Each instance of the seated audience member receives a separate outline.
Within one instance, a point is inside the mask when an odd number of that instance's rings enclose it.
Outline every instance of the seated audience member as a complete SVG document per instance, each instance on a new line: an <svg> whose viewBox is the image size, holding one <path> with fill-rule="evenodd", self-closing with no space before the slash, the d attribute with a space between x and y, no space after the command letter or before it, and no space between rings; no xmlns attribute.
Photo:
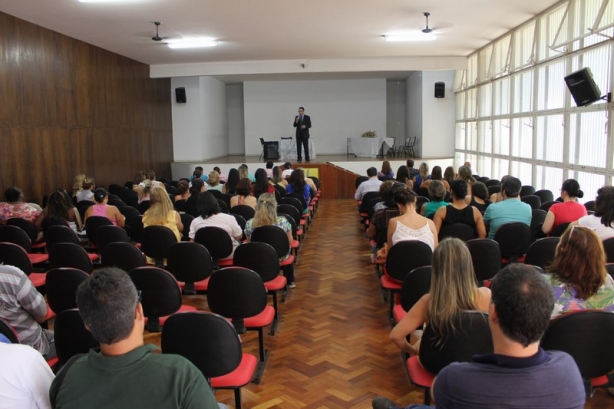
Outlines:
<svg viewBox="0 0 614 409"><path fill-rule="evenodd" d="M485 184L477 181L472 184L472 192L471 196L466 196L465 201L466 203L476 208L483 214L491 203L488 196L488 190Z"/></svg>
<svg viewBox="0 0 614 409"><path fill-rule="evenodd" d="M72 190L71 194L72 196L76 201L76 196L82 189L83 191L83 185L85 178L86 180L86 175L84 174L78 174L74 177Z"/></svg>
<svg viewBox="0 0 614 409"><path fill-rule="evenodd" d="M198 206L199 216L193 220L190 226L189 237L193 242L198 229L205 227L218 227L227 232L233 243L233 253L225 258L230 259L234 253L234 250L240 243L243 233L234 216L228 214L222 213L217 199L210 192L204 192L199 194L198 199Z"/></svg>
<svg viewBox="0 0 614 409"><path fill-rule="evenodd" d="M541 229L544 233L549 234L553 229L562 224L574 222L582 217L587 215L587 211L584 205L577 202L577 198L582 198L584 194L580 188L579 183L573 179L569 179L564 182L560 191L563 202L553 204L549 209Z"/></svg>
<svg viewBox="0 0 614 409"><path fill-rule="evenodd" d="M530 226L532 215L532 211L531 206L520 201L519 194L521 186L520 180L514 177L508 177L503 180L501 185L503 201L489 205L484 215L484 223L489 227L488 238L493 239L497 231L503 224L515 222L520 222Z"/></svg>
<svg viewBox="0 0 614 409"><path fill-rule="evenodd" d="M356 190L354 196L355 200L361 200L366 193L371 192L378 192L379 188L382 183L377 177L377 170L374 166L367 169L367 175L369 179L361 183Z"/></svg>
<svg viewBox="0 0 614 409"><path fill-rule="evenodd" d="M0 371L0 408L6 409L10 408L19 409L50 409L49 394L49 389L54 377L50 367L40 353L27 345L4 343L0 342L0 362L2 362L2 371Z"/></svg>
<svg viewBox="0 0 614 409"><path fill-rule="evenodd" d="M422 183L431 178L431 176L429 173L429 165L423 161L419 168L419 173L413 178L414 190L418 195L427 197L427 190L421 188Z"/></svg>
<svg viewBox="0 0 614 409"><path fill-rule="evenodd" d="M455 174L454 169L452 166L448 166L445 170L443 175L443 179L447 182L450 187L452 183L452 181L456 179L456 175Z"/></svg>
<svg viewBox="0 0 614 409"><path fill-rule="evenodd" d="M175 196L175 201L182 200L186 200L188 199L190 195L189 183L186 179L182 179L178 181L177 188L177 193Z"/></svg>
<svg viewBox="0 0 614 409"><path fill-rule="evenodd" d="M471 255L467 247L461 240L454 238L449 238L442 241L433 254L430 291L419 300L393 329L390 334L390 339L403 351L410 354L419 355L420 340L411 345L407 340L408 336L425 325L431 326L441 340L454 333L457 329L453 327L453 321L456 314L462 311L479 311L488 312L491 297L490 290L485 287L477 288Z"/></svg>
<svg viewBox="0 0 614 409"><path fill-rule="evenodd" d="M273 169L274 165L273 161L267 161L266 164L266 168L265 170L268 178L272 179L273 177Z"/></svg>
<svg viewBox="0 0 614 409"><path fill-rule="evenodd" d="M396 181L405 185L409 187L408 188L413 190L413 186L414 186L412 178L410 175L409 169L404 165L402 165L398 168L396 176Z"/></svg>
<svg viewBox="0 0 614 409"><path fill-rule="evenodd" d="M145 320L139 294L129 276L123 271L116 268L104 268L93 273L77 290L77 305L84 322L94 338L101 344L99 352L92 348L87 355L76 359L70 366L64 366L52 384L49 393L52 407L69 409L94 407L105 408L196 408L217 409L218 405L204 376L190 361L178 355L153 353L158 348L151 344L144 344L143 335Z"/></svg>
<svg viewBox="0 0 614 409"><path fill-rule="evenodd" d="M550 273L545 276L554 290L555 306L551 317L555 317L565 312L588 309L601 309L614 312L614 281L605 269L606 259L602 243L596 233L589 228L578 226L569 226L563 234L557 247L555 258L552 264L545 269Z"/></svg>
<svg viewBox="0 0 614 409"><path fill-rule="evenodd" d="M413 159L407 159L406 162L406 166L407 166L410 178L412 179L419 174L419 170L414 168L414 165L415 163Z"/></svg>
<svg viewBox="0 0 614 409"><path fill-rule="evenodd" d="M285 162L283 165L282 178L286 180L289 178L293 170L290 162Z"/></svg>
<svg viewBox="0 0 614 409"><path fill-rule="evenodd" d="M152 191L153 183L150 179L145 179L145 180L141 182L137 185L138 201L139 204L145 201L149 201L151 192Z"/></svg>
<svg viewBox="0 0 614 409"><path fill-rule="evenodd" d="M464 162L463 166L464 166L470 170L471 170L471 163L469 161L465 161L467 162ZM473 172L472 173L473 175Z"/></svg>
<svg viewBox="0 0 614 409"><path fill-rule="evenodd" d="M273 193L274 195L275 190L273 186L269 182L268 178L267 173L264 169L260 168L256 170L255 176L256 182L252 186L252 192L253 196L257 199L262 193Z"/></svg>
<svg viewBox="0 0 614 409"><path fill-rule="evenodd" d="M228 194L234 195L236 192L236 187L240 179L238 170L234 168L231 168L228 175L227 181L224 185L223 193Z"/></svg>
<svg viewBox="0 0 614 409"><path fill-rule="evenodd" d="M94 201L93 196L94 196L93 191L95 188L95 182L94 178L90 177L86 177L83 181L83 189L76 193L75 197L77 202L80 202L86 200L90 201Z"/></svg>
<svg viewBox="0 0 614 409"><path fill-rule="evenodd" d="M423 182L421 186L422 189L426 189L428 190L430 185L432 181L439 181L443 184L444 188L446 191L450 191L450 186L447 180L443 178L442 171L440 166L434 166L431 172L431 177Z"/></svg>
<svg viewBox="0 0 614 409"><path fill-rule="evenodd" d="M100 216L108 218L113 224L120 227L124 227L125 223L125 216L123 216L117 207L112 205L108 205L109 196L106 190L102 188L99 188L94 191L94 198L95 204L88 208L84 216L84 224L90 216Z"/></svg>
<svg viewBox="0 0 614 409"><path fill-rule="evenodd" d="M446 195L446 190L442 182L438 180L433 180L435 181L430 181L428 190L429 194L430 201L423 204L420 210L420 214L426 217L434 215L437 210L441 207L448 206L449 203L445 202L444 199Z"/></svg>
<svg viewBox="0 0 614 409"><path fill-rule="evenodd" d="M399 216L400 212L394 200L394 192L403 185L397 182L387 181L381 184L379 193L384 201L378 203L379 207L374 213L366 232L369 238L376 241L372 253L372 262L374 261L376 252L386 244L387 240L387 230L389 222L391 218Z"/></svg>
<svg viewBox="0 0 614 409"><path fill-rule="evenodd" d="M253 174L249 173L248 166L245 164L241 164L238 169L239 173L239 177L240 179L247 178L253 183L255 182L255 177Z"/></svg>
<svg viewBox="0 0 614 409"><path fill-rule="evenodd" d="M465 166L461 166L460 168L459 166L457 178L462 180L466 182L468 186L468 195L471 196L472 194L472 184L476 182L476 180L472 175L472 171L470 167Z"/></svg>
<svg viewBox="0 0 614 409"><path fill-rule="evenodd" d="M144 228L151 226L161 226L169 228L175 235L178 241L181 241L183 226L179 213L175 210L167 192L162 186L157 186L152 189L151 196L151 206L144 214L142 220Z"/></svg>
<svg viewBox="0 0 614 409"><path fill-rule="evenodd" d="M287 182L282 176L282 171L280 167L278 166L274 166L272 170L273 170L273 175L272 180L274 185L278 185L284 188L284 191L288 183Z"/></svg>
<svg viewBox="0 0 614 409"><path fill-rule="evenodd" d="M217 166L216 166L212 169L217 172L218 172L220 180L224 185L227 181L228 177L227 175L222 173L221 169Z"/></svg>
<svg viewBox="0 0 614 409"><path fill-rule="evenodd" d="M231 208L238 205L247 205L255 209L257 203L257 199L252 195L252 184L249 178L241 178L238 183L235 190L236 195L230 198L230 206Z"/></svg>
<svg viewBox="0 0 614 409"><path fill-rule="evenodd" d="M140 183L144 181L146 179L145 172L141 170L140 170L138 171L137 171L134 177L132 182L126 182L125 186L135 191L136 192L138 192L138 188ZM131 186L128 185L131 183Z"/></svg>
<svg viewBox="0 0 614 409"><path fill-rule="evenodd" d="M39 324L46 321L48 312L47 306L44 298L36 289L24 272L14 266L0 265L0 318L4 319L14 328L18 335L21 344L26 344L40 352L47 360L56 357L53 331L41 328Z"/></svg>
<svg viewBox="0 0 614 409"><path fill-rule="evenodd" d="M605 240L614 236L614 187L610 186L604 186L597 191L597 196L595 200L595 210L593 215L587 215L574 222L570 225L577 225L590 228L594 230L601 240Z"/></svg>
<svg viewBox="0 0 614 409"><path fill-rule="evenodd" d="M503 196L501 192L498 192L491 195L490 194L490 199L491 203L496 203L501 202L504 200ZM501 178L501 187L506 179L514 177L510 175L506 175Z"/></svg>
<svg viewBox="0 0 614 409"><path fill-rule="evenodd" d="M416 197L415 193L408 188L403 186L395 191L394 196L394 200L400 212L400 216L390 219L387 232L387 245L389 250L395 244L401 241L410 240L416 240L421 241L428 245L433 251L437 246L437 232L433 221L418 214L415 209L415 201Z"/></svg>
<svg viewBox="0 0 614 409"><path fill-rule="evenodd" d="M440 371L431 388L433 398L438 408L543 408L556 409L565 408L582 409L586 398L582 377L572 357L561 351L545 351L539 347L539 342L549 323L554 303L552 292L544 278L532 267L516 263L506 267L495 276L491 286L492 294L488 318L494 346L494 354L475 355L472 362L451 364ZM373 400L373 409L398 408L390 399L378 397ZM411 405L406 408L430 408L423 405Z"/></svg>
<svg viewBox="0 0 614 409"><path fill-rule="evenodd" d="M383 161L381 171L377 174L378 179L383 181L386 179L390 179L394 178L394 172L393 172L389 161L385 160L387 161Z"/></svg>
<svg viewBox="0 0 614 409"><path fill-rule="evenodd" d="M200 193L206 191L205 183L200 179L196 179L191 182L190 192L190 196L186 200L186 205L185 207L186 213L191 215L194 217L198 217L198 197Z"/></svg>
<svg viewBox="0 0 614 409"><path fill-rule="evenodd" d="M309 204L311 195L311 190L309 186L305 181L304 171L300 168L296 168L298 169L294 169L288 181L288 185L286 187L286 191L288 194L297 193L302 194L305 199L306 204ZM303 211L303 213L309 213L308 205ZM378 181L380 184L382 182ZM377 180L377 178L374 179Z"/></svg>
<svg viewBox="0 0 614 409"><path fill-rule="evenodd" d="M248 220L244 231L246 236L251 239L251 236L255 228L262 226L276 226L282 229L286 234L290 245L293 242L292 227L285 217L279 216L277 214L277 203L274 195L269 193L262 193L259 197L254 216L252 219ZM289 289L290 288L295 288L294 269L293 265L288 265L285 271ZM286 259L288 257L286 256L279 261Z"/></svg>
<svg viewBox="0 0 614 409"><path fill-rule="evenodd" d="M388 207L385 201L386 196L390 189L393 185L398 184L395 180L385 180L380 186L379 191L379 197L383 200L376 203L373 207L373 212L374 214L379 211L387 208ZM392 201L392 206L396 208L396 204Z"/></svg>
<svg viewBox="0 0 614 409"><path fill-rule="evenodd" d="M457 223L462 223L471 226L475 231L478 238L486 238L486 229L482 215L478 209L472 206L466 204L465 198L467 195L467 183L462 180L458 179L452 182L452 194L451 192L452 201L449 206L439 208L433 218L438 234L442 227Z"/></svg>
<svg viewBox="0 0 614 409"><path fill-rule="evenodd" d="M0 203L0 223L5 224L8 219L13 218L21 218L33 222L38 218L42 211L42 209L38 205L31 203L24 203L24 196L21 190L17 187L11 187L4 191L6 202Z"/></svg>
<svg viewBox="0 0 614 409"><path fill-rule="evenodd" d="M217 171L212 171L209 173L208 180L208 189L212 190L216 190L222 192L223 190L223 184L220 183L220 179L219 174Z"/></svg>
<svg viewBox="0 0 614 409"><path fill-rule="evenodd" d="M36 220L35 224L39 230L42 230L43 220L48 217L56 217L65 221L75 233L79 233L83 228L79 213L75 209L71 199L67 192L59 187L52 193L48 197L47 205Z"/></svg>
<svg viewBox="0 0 614 409"><path fill-rule="evenodd" d="M145 173L146 179L148 179L152 181L153 182L154 182L158 179L156 179L156 175L154 171L150 169ZM155 182L154 185L156 185ZM202 167L201 168L202 170Z"/></svg>
<svg viewBox="0 0 614 409"><path fill-rule="evenodd" d="M308 178L307 174L303 168L299 168L304 171L303 172L305 177L305 181L308 186L309 186L311 193L311 197L313 197L317 191L317 186L316 186L314 181L309 177Z"/></svg>
<svg viewBox="0 0 614 409"><path fill-rule="evenodd" d="M208 176L203 173L204 171L202 166L196 166L194 170L192 175L190 177L190 181L192 181L195 179L200 179L204 181L202 182L207 182L208 180Z"/></svg>

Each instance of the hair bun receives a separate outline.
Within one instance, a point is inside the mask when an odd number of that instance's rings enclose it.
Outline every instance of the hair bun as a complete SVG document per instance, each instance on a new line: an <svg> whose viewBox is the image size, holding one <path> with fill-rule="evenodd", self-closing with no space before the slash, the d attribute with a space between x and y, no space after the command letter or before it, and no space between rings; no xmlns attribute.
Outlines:
<svg viewBox="0 0 614 409"><path fill-rule="evenodd" d="M576 197L581 198L583 198L584 194L585 193L581 190L578 190L578 192L576 196Z"/></svg>

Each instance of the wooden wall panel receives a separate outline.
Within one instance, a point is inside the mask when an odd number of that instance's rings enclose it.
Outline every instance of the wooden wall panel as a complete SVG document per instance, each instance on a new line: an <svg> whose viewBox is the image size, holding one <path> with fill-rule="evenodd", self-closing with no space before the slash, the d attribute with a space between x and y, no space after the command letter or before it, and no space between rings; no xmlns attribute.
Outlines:
<svg viewBox="0 0 614 409"><path fill-rule="evenodd" d="M319 179L321 182L322 198L327 199L346 199L354 197L355 187L355 180L359 175L334 165L330 164L310 164L304 163L303 168L317 168L319 172Z"/></svg>
<svg viewBox="0 0 614 409"><path fill-rule="evenodd" d="M105 187L109 184L131 180L137 170L153 169L159 177L170 177L170 163L173 159L170 79L150 79L148 66L0 12L0 94L4 97L0 111L0 192L14 184L22 188L27 199L39 202L43 196L57 187L71 188L74 174L84 173L95 177L97 185Z"/></svg>

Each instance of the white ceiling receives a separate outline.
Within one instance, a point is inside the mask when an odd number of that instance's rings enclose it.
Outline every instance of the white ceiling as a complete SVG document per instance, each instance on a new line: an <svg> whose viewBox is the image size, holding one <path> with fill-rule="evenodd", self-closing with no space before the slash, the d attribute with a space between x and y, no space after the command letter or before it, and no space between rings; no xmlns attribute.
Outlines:
<svg viewBox="0 0 614 409"><path fill-rule="evenodd" d="M76 0L0 0L0 11L150 65L247 61L401 57L465 56L559 1L555 0L439 0L435 2L423 0L216 0L118 0L114 3L81 3ZM217 47L192 50L171 50L165 44L152 41L155 30L154 21L161 21L160 36L173 39L191 36L213 37L221 41ZM425 28L424 11L430 12L429 25L439 37L436 41L420 43L388 43L381 38L383 34Z"/></svg>

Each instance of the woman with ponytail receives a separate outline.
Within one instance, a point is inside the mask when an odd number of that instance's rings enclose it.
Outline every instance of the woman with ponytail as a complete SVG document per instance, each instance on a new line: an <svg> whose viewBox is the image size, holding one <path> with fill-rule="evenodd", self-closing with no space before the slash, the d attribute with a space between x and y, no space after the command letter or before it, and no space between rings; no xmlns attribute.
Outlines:
<svg viewBox="0 0 614 409"><path fill-rule="evenodd" d="M125 218L116 206L110 205L107 204L109 199L107 191L102 188L98 188L93 191L95 204L89 207L86 212L84 218L84 224L90 216L100 216L108 218L113 224L120 227L124 227L125 223Z"/></svg>

